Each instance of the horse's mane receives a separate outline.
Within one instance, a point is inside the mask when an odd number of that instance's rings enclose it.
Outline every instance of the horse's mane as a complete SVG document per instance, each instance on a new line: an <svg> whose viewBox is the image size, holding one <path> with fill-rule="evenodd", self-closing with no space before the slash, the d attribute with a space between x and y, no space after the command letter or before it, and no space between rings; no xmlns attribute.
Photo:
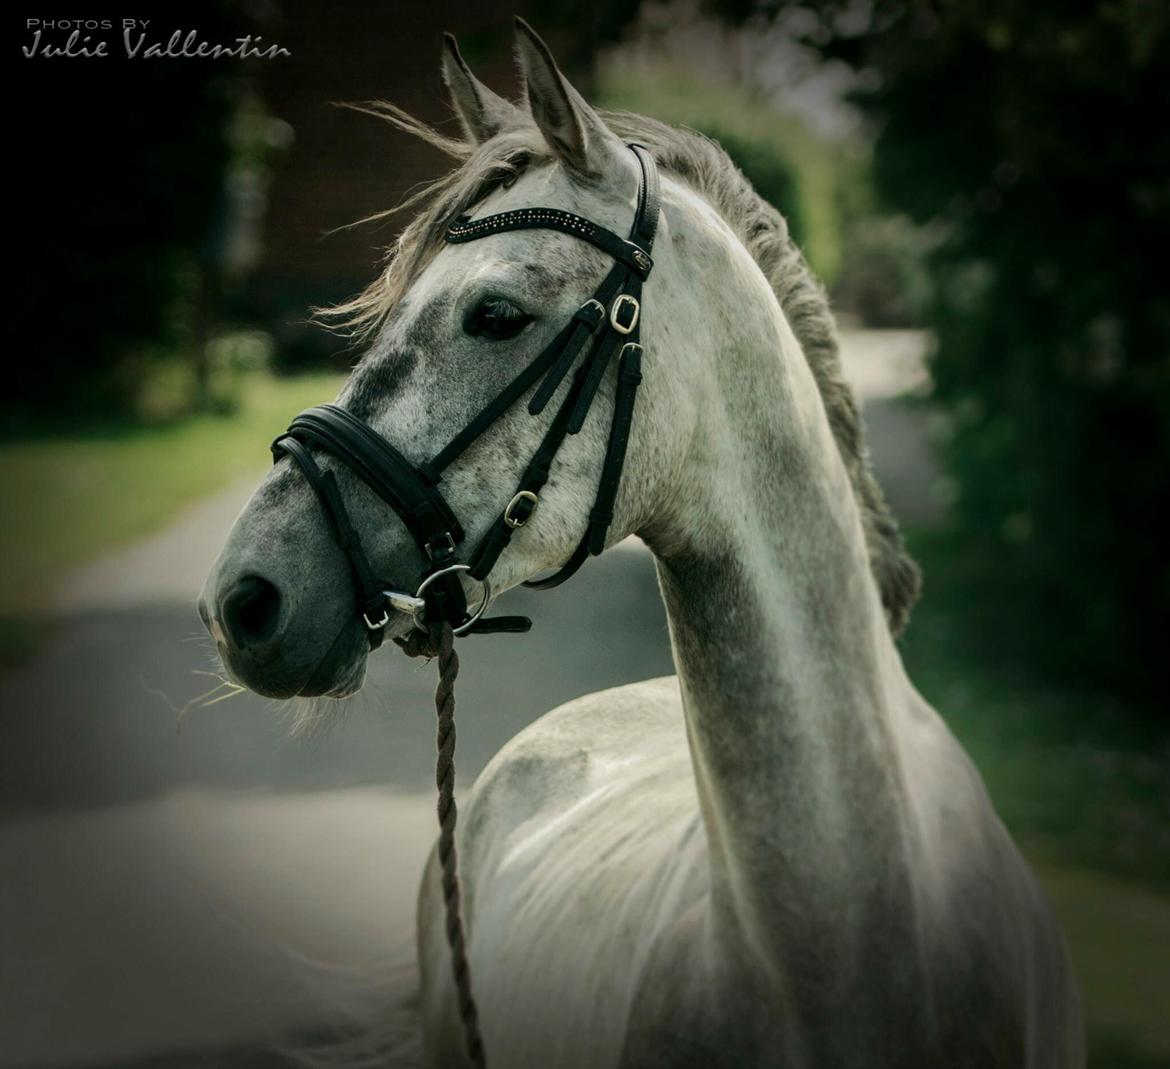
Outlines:
<svg viewBox="0 0 1170 1069"><path fill-rule="evenodd" d="M905 624L921 589L920 572L907 553L898 527L874 476L857 405L841 370L835 325L826 295L790 236L785 218L756 192L718 143L692 130L676 128L633 113L606 111L600 115L617 136L645 144L663 169L688 184L715 208L742 241L767 278L815 376L837 444L855 490L863 518L871 564L892 633L897 634ZM461 161L460 166L374 219L421 204L422 212L404 228L388 253L383 273L356 298L321 313L333 322L362 336L376 331L417 273L441 246L447 225L503 182L512 180L531 166L553 159L536 127L511 129L478 146L445 136L389 104L377 103L363 108Z"/></svg>

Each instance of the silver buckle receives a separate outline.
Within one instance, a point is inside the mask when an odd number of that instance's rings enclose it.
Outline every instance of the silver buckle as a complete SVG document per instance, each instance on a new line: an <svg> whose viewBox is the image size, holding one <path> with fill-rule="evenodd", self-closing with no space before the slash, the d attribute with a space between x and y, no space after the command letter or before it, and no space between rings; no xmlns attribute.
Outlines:
<svg viewBox="0 0 1170 1069"><path fill-rule="evenodd" d="M445 532L443 536L447 542L447 546L452 553L456 548L456 544L454 539L450 532ZM433 543L429 542L424 547L429 559L434 560L434 552L432 548Z"/></svg>
<svg viewBox="0 0 1170 1069"><path fill-rule="evenodd" d="M609 318L611 327L620 334L627 335L631 333L637 325L640 315L640 305L637 299L631 295L623 293L618 295L610 309ZM629 325L623 325L618 319L618 314L623 302L629 302L633 307L633 313Z"/></svg>
<svg viewBox="0 0 1170 1069"><path fill-rule="evenodd" d="M604 305L595 298L591 297L582 304L577 312L581 312L593 305L597 310L599 314L599 319L604 319L606 312Z"/></svg>
<svg viewBox="0 0 1170 1069"><path fill-rule="evenodd" d="M505 509L503 515L504 522L512 529L517 529L525 525L534 513L539 503L538 495L530 490L520 490L511 500ZM512 516L512 511L523 499L532 502L533 509L529 516L523 519L517 519Z"/></svg>
<svg viewBox="0 0 1170 1069"><path fill-rule="evenodd" d="M382 617L378 622L371 621L367 613L363 613L363 620L368 629L372 631L381 630L389 622L390 616L390 609L385 609ZM387 595L391 592L384 592L382 593Z"/></svg>

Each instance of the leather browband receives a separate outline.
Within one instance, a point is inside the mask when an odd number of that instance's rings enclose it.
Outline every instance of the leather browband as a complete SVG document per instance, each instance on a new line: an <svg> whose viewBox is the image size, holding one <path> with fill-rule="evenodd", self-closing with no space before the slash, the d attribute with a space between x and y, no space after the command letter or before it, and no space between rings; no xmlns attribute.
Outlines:
<svg viewBox="0 0 1170 1069"><path fill-rule="evenodd" d="M592 244L640 275L645 281L654 265L648 250L631 238L626 239L584 218L560 209L544 208L524 208L496 214L474 220L462 215L447 229L446 240L453 244L464 243L498 233L528 229L551 229L566 233Z"/></svg>

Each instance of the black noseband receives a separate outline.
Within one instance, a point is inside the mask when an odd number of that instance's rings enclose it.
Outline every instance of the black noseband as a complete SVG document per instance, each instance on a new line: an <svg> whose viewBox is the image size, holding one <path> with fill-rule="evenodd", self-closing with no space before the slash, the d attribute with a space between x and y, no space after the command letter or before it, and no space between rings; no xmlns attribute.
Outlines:
<svg viewBox="0 0 1170 1069"><path fill-rule="evenodd" d="M642 286L653 266L651 254L659 212L659 184L655 162L643 146L631 144L641 175L635 219L627 239L576 215L553 208L521 209L475 219L461 217L447 230L446 241L455 245L519 229L554 229L584 240L608 253L616 262L595 292L535 360L471 420L430 462L415 466L374 430L338 405L323 404L299 414L271 446L275 457L291 456L313 488L349 562L372 647L379 646L392 610L408 612L420 628L439 621L450 623L457 634L528 630L531 622L522 617L480 618L491 597L488 575L513 535L534 515L553 462L566 436L580 431L615 353L618 365L614 414L597 494L584 535L567 563L552 576L525 584L540 590L561 584L579 568L587 556L601 554L613 516L641 374L640 318ZM456 556L465 536L459 521L437 487L446 468L527 391L537 387L527 407L534 416L546 407L583 350L587 353L574 372L570 386L514 494L464 564ZM343 462L396 512L427 561L415 594L386 590L374 573L331 471L320 469L308 447L315 447ZM484 586L480 602L470 613L459 575L464 573Z"/></svg>

